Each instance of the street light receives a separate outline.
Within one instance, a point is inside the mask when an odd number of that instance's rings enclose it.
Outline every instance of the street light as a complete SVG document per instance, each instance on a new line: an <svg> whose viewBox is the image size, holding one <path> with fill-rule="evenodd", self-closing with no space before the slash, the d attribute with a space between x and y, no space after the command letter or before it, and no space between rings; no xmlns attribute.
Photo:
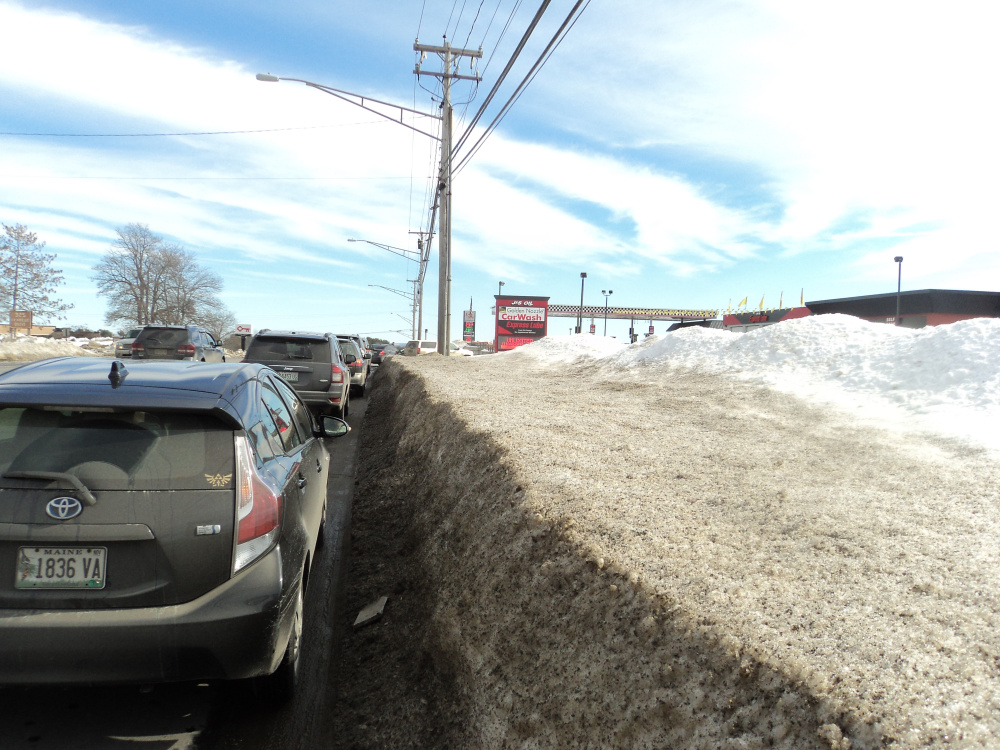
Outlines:
<svg viewBox="0 0 1000 750"><path fill-rule="evenodd" d="M419 263L418 278L410 281L414 282L414 291L412 296L413 310L413 320L412 324L413 338L418 338L416 333L422 326L422 294L424 278L424 261L422 249L417 251L405 249L363 239L348 238L348 242L360 242L372 245L410 260L415 260ZM422 240L418 240L418 246L422 245Z"/></svg>
<svg viewBox="0 0 1000 750"><path fill-rule="evenodd" d="M441 79L443 92L440 115L432 115L424 112L301 79L276 76L269 74L257 73L257 80L267 82L290 81L298 82L336 97L374 113L384 118L427 136L440 143L441 156L438 175L438 198L437 205L440 209L439 228L438 353L449 357L450 325L451 251L452 144L452 123L453 111L450 95L451 79L473 80L480 81L479 76L461 75L454 71L456 61L462 57L482 58L482 51L452 48L446 41L442 47L414 44L414 50L425 54L429 52L440 55L444 64L445 73L434 73L421 70L419 64L414 72L418 75L431 75ZM441 136L420 129L401 121L404 111L424 117L430 117L441 123ZM365 100L398 110L399 118L393 117L366 105Z"/></svg>
<svg viewBox="0 0 1000 750"><path fill-rule="evenodd" d="M607 332L607 327L608 305L608 299L611 294L613 294L613 290L602 290L602 294L605 296L606 304L604 326L604 335L606 338Z"/></svg>
<svg viewBox="0 0 1000 750"><path fill-rule="evenodd" d="M503 281L499 281L498 290L498 298L502 293L502 288L505 284L505 282Z"/></svg>
<svg viewBox="0 0 1000 750"><path fill-rule="evenodd" d="M897 294L896 317L895 323L898 327L901 323L900 312L901 279L901 264L903 260L903 256L896 256L894 259L898 266Z"/></svg>
<svg viewBox="0 0 1000 750"><path fill-rule="evenodd" d="M413 308L413 316L411 320L411 325L413 332L414 330L413 338L416 338L416 319L415 315L416 307L416 281L414 281L414 294L394 289L382 285L372 284L368 284L369 287L377 287L388 291L411 300Z"/></svg>
<svg viewBox="0 0 1000 750"><path fill-rule="evenodd" d="M579 334L582 332L583 308L584 294L584 286L587 276L587 272L581 272L580 276L581 278L581 297L579 313L576 329L576 333Z"/></svg>

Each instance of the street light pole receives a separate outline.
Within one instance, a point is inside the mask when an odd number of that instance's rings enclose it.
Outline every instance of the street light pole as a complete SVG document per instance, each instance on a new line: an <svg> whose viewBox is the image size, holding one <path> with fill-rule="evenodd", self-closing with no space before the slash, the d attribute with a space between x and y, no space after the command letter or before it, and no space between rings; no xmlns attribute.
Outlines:
<svg viewBox="0 0 1000 750"><path fill-rule="evenodd" d="M587 276L587 272L581 272L580 276L581 280L581 297L579 313L576 329L576 333L578 334L582 333L583 307L584 297L584 286Z"/></svg>
<svg viewBox="0 0 1000 750"><path fill-rule="evenodd" d="M606 338L607 332L607 327L608 305L608 299L611 294L613 294L613 290L602 290L602 294L605 296L606 304L604 326L604 335Z"/></svg>
<svg viewBox="0 0 1000 750"><path fill-rule="evenodd" d="M502 292L502 288L505 284L505 282L503 281L499 281L498 288L498 297L501 296Z"/></svg>
<svg viewBox="0 0 1000 750"><path fill-rule="evenodd" d="M897 326L901 325L901 320L900 316L901 310L900 300L901 292L901 264L903 260L903 256L896 256L894 259L898 266L897 290L896 319L895 323Z"/></svg>

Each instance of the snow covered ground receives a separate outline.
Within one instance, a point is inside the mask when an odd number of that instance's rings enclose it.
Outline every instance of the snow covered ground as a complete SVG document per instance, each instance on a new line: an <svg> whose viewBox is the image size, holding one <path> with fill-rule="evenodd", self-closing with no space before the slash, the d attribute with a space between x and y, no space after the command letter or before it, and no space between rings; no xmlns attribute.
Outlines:
<svg viewBox="0 0 1000 750"><path fill-rule="evenodd" d="M630 345L590 335L551 338L498 356L392 358L374 381L362 443L359 505L382 507L374 528L406 530L397 547L414 558L369 596L395 591L375 653L371 668L385 674L397 667L389 641L412 642L403 624L414 569L424 576L416 590L430 617L422 644L435 644L435 662L455 683L476 737L466 747L822 748L830 750L996 747L1000 731L1000 508L1000 443L990 429L998 420L1000 320L986 319L912 331L835 315L786 322L745 334L690 328Z"/></svg>
<svg viewBox="0 0 1000 750"><path fill-rule="evenodd" d="M111 356L114 350L114 340L110 338L73 338L54 340L45 338L20 335L12 342L8 334L0 337L0 361L31 361L53 357L76 356Z"/></svg>
<svg viewBox="0 0 1000 750"><path fill-rule="evenodd" d="M757 382L817 404L827 404L851 413L858 423L900 430L922 430L969 441L1000 456L1000 319L981 318L917 330L867 322L851 316L835 314L802 318L742 333L694 327L648 338L632 347L609 338L584 335L553 337L517 351L520 356L553 362L602 362L613 368L641 373L643 368L687 367Z"/></svg>

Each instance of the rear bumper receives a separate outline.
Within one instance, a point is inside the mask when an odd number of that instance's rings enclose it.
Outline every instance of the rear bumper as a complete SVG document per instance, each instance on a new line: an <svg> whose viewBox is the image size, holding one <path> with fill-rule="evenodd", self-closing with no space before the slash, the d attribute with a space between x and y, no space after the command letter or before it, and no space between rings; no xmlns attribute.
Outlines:
<svg viewBox="0 0 1000 750"><path fill-rule="evenodd" d="M340 386L335 389L328 391L308 391L296 390L297 395L301 398L306 405L315 411L321 411L325 409L336 408L342 407L343 403L347 398L345 387L342 392Z"/></svg>
<svg viewBox="0 0 1000 750"><path fill-rule="evenodd" d="M0 685L112 683L147 683L173 681L246 678L271 673L280 661L291 625L290 606L300 581L284 583L291 590L282 592L283 577L279 548L274 549L257 563L213 591L185 604L155 608L79 611L25 610L0 610Z"/></svg>

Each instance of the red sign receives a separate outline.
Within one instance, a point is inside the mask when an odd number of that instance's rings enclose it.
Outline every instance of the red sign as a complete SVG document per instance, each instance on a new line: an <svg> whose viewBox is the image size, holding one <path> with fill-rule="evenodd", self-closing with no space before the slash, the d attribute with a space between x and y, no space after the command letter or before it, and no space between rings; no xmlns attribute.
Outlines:
<svg viewBox="0 0 1000 750"><path fill-rule="evenodd" d="M651 336L654 332L654 326L650 324L648 332Z"/></svg>
<svg viewBox="0 0 1000 750"><path fill-rule="evenodd" d="M547 336L548 303L549 297L514 297L497 295L496 300L496 351L506 351Z"/></svg>

